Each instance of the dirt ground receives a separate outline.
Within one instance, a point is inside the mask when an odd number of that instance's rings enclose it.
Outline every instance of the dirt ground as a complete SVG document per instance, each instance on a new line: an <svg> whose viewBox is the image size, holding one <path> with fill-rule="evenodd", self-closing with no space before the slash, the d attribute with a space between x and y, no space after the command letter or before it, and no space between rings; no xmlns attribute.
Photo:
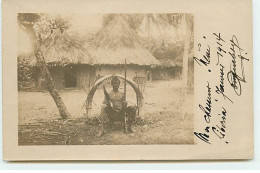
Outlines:
<svg viewBox="0 0 260 173"><path fill-rule="evenodd" d="M83 89L60 91L61 96L71 114L71 118L65 122L61 120L56 106L48 92L31 92L19 91L18 99L19 103L19 109L18 141L19 145L73 145L104 144L108 145L119 144L193 144L193 129L194 125L193 112L193 93L188 93L185 100L185 116L182 120L180 94L182 83L180 79L168 81L154 81L146 84L144 92L144 102L140 117L133 127L136 133L124 134L122 128L119 123L115 124L114 130L107 126L106 132L100 139L95 136L99 130L99 124L92 118L98 116L102 102L104 97L102 88L98 89L93 97L94 102L91 116L86 116L86 111L83 106L87 95ZM129 104L135 104L136 98L133 89L127 86L127 100ZM109 91L112 89L108 87L107 90ZM123 91L122 84L120 90Z"/></svg>

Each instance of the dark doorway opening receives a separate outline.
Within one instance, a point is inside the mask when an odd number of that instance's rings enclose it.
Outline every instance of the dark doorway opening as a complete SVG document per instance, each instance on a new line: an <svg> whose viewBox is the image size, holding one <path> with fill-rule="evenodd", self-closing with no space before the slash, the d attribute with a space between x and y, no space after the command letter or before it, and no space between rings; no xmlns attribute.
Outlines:
<svg viewBox="0 0 260 173"><path fill-rule="evenodd" d="M68 88L77 87L77 72L75 67L71 66L66 66L64 72L64 82L65 88Z"/></svg>

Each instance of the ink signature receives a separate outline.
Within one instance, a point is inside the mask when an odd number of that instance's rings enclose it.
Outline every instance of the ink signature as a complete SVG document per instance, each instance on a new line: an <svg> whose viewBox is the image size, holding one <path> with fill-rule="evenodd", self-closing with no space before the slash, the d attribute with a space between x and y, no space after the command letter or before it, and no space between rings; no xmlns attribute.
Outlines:
<svg viewBox="0 0 260 173"><path fill-rule="evenodd" d="M227 78L229 83L234 90L237 95L239 96L243 93L242 92L241 82L247 83L246 82L243 63L245 59L247 61L249 61L250 60L243 56L242 57L242 52L244 51L239 45L239 43L237 37L234 35L233 34L231 41L230 39L231 45L231 46L229 54L232 58L232 69L230 66L230 70L227 74ZM239 71L241 71L241 76L237 74L237 58L241 59L240 60L240 67Z"/></svg>

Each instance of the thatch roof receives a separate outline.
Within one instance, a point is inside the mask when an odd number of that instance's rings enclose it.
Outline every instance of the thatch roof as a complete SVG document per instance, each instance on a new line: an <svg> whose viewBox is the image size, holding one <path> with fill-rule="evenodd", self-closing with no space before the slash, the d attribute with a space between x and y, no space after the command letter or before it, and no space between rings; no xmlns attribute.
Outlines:
<svg viewBox="0 0 260 173"><path fill-rule="evenodd" d="M169 59L165 58L166 59L159 59L160 64L157 66L162 67L175 67L176 65L175 61L173 59Z"/></svg>
<svg viewBox="0 0 260 173"><path fill-rule="evenodd" d="M74 37L65 32L63 33L59 33L52 39L46 40L45 45L47 49L43 52L45 60L47 64L57 64L61 65L72 64L88 64L92 65L97 62L96 61L96 60L92 58L87 49L85 48L83 43L76 37ZM30 64L32 65L36 65L36 58L31 53L31 60Z"/></svg>
<svg viewBox="0 0 260 173"><path fill-rule="evenodd" d="M155 57L159 60L160 64L156 66L158 67L169 67L182 66L183 52L183 43L169 43L165 44L164 41L163 41L161 45L158 47L157 47L153 53L154 57ZM181 61L181 65L180 63L179 61Z"/></svg>
<svg viewBox="0 0 260 173"><path fill-rule="evenodd" d="M131 29L126 21L123 16L118 15L112 19L107 25L98 32L94 41L95 46L93 49L92 54L99 64L114 64L112 65L120 64L124 64L126 57L127 64L146 65L154 65L159 63L157 59L147 50L141 46L141 43L136 33Z"/></svg>

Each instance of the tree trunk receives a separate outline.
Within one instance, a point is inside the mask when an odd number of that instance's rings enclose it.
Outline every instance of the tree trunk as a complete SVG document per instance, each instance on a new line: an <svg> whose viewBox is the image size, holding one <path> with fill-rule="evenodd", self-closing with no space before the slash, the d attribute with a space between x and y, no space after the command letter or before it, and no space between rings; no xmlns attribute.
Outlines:
<svg viewBox="0 0 260 173"><path fill-rule="evenodd" d="M44 77L47 88L52 97L55 102L57 107L58 107L59 111L60 114L63 119L66 119L71 116L70 115L64 103L57 90L55 86L55 84L53 80L47 67L46 63L44 59L43 54L39 49L35 55L35 56L37 60L37 64L38 64L41 70Z"/></svg>
<svg viewBox="0 0 260 173"><path fill-rule="evenodd" d="M31 36L33 41L32 46L33 46L34 54L36 58L37 64L39 66L40 70L41 73L44 78L47 88L52 97L55 102L60 114L63 119L66 119L71 116L70 115L65 105L56 88L53 80L47 67L43 54L42 49L44 49L43 43L42 43L39 41L38 40L34 30L32 26L31 27L27 27L27 28L32 35Z"/></svg>
<svg viewBox="0 0 260 173"><path fill-rule="evenodd" d="M182 76L183 86L181 96L182 101L181 102L182 104L181 109L182 119L186 118L185 117L185 104L188 82L188 65L189 53L190 45L191 39L190 41L191 33L191 27L190 23L191 21L189 20L190 18L189 14L185 14L185 18L186 28L185 40L184 47L183 59Z"/></svg>

